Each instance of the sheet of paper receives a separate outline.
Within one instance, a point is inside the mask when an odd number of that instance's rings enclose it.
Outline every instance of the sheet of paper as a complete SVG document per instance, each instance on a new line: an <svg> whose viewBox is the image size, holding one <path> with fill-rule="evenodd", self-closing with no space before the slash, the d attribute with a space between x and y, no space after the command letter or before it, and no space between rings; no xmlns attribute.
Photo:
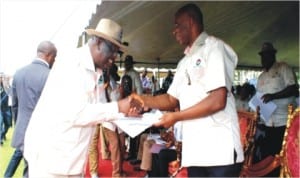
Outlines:
<svg viewBox="0 0 300 178"><path fill-rule="evenodd" d="M160 134L158 133L149 133L147 137L147 140L155 140L155 141L159 139L160 139Z"/></svg>
<svg viewBox="0 0 300 178"><path fill-rule="evenodd" d="M253 110L257 110L256 109L258 105L260 108L260 114L262 119L267 123L270 118L270 117L277 107L275 103L271 101L267 103L263 103L263 100L260 98L264 95L262 93L258 92L256 92L256 93L251 99L248 104Z"/></svg>
<svg viewBox="0 0 300 178"><path fill-rule="evenodd" d="M159 150L166 149L166 146L164 144L160 144L154 143L156 144L153 144L150 151L152 152L150 153L158 153L161 151Z"/></svg>
<svg viewBox="0 0 300 178"><path fill-rule="evenodd" d="M162 115L162 112L158 110L153 111L148 113L144 113L142 117L141 118L129 117L122 117L116 120L112 121L114 123L126 133L131 137L134 138L145 130L150 127L155 123L158 122Z"/></svg>

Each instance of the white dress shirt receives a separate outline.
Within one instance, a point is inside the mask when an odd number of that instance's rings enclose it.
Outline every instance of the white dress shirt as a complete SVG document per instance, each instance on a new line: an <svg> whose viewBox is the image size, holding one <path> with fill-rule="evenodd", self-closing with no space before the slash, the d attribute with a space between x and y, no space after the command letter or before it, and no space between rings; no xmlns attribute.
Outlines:
<svg viewBox="0 0 300 178"><path fill-rule="evenodd" d="M25 146L24 155L29 164L29 174L35 167L30 165L38 165L42 167L46 173L40 171L42 175L52 174L63 175L77 175L83 173L87 158L90 141L94 131L95 125L103 121L107 121L118 117L118 106L116 102L104 103L96 102L95 89L99 76L95 69L88 45L72 52L70 57L63 60L56 60L52 69L40 98L33 113L25 135Z"/></svg>
<svg viewBox="0 0 300 178"><path fill-rule="evenodd" d="M131 77L132 81L132 88L136 93L140 95L143 94L143 90L142 85L140 78L139 73L132 68L133 69L128 70L130 71L126 71L125 70L124 75L129 75Z"/></svg>
<svg viewBox="0 0 300 178"><path fill-rule="evenodd" d="M111 101L118 101L120 98L121 100L120 96L120 92L119 88L120 86L117 82L112 79L112 77L110 78L110 82L111 90L109 92ZM118 133L122 133L123 132L122 129L121 129L111 122L104 122L103 121L102 126L112 131L116 131L116 129L118 129Z"/></svg>
<svg viewBox="0 0 300 178"><path fill-rule="evenodd" d="M295 76L292 70L286 63L280 62L275 62L271 68L267 71L263 71L258 78L257 87L257 91L263 94L267 94L267 93L271 94L276 93L284 89L288 86L295 84L296 84L296 81ZM267 126L272 127L278 127L286 125L287 119L288 109L288 105L291 104L295 104L295 98L296 97L293 96L284 98L276 99L271 101L276 104L277 108L276 109L272 114L270 118L267 123L263 123Z"/></svg>
<svg viewBox="0 0 300 178"><path fill-rule="evenodd" d="M225 109L209 116L191 120L182 121L182 166L209 166L228 165L234 163L234 149L237 153L237 157L236 162L243 162L243 152L240 140L240 133L237 114L234 102L234 98L230 91L233 83L234 71L238 59L234 51L226 44L222 41L203 32L195 41L191 48L186 49L186 55L180 62L177 67L177 71L175 74L174 79L167 93L179 99L181 111L198 103L209 95L209 91L222 87L226 87L228 91L227 100Z"/></svg>

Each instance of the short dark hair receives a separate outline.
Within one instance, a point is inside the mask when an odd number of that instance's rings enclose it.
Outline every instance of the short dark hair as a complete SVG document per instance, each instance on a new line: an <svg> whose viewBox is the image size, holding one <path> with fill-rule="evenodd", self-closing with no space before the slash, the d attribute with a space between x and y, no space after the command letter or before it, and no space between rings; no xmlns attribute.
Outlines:
<svg viewBox="0 0 300 178"><path fill-rule="evenodd" d="M190 17L202 27L202 31L204 29L203 20L203 15L200 8L196 5L192 3L188 3L190 4L187 4L182 7L176 12L175 16L177 17L185 13L187 13L189 17Z"/></svg>
<svg viewBox="0 0 300 178"><path fill-rule="evenodd" d="M109 71L111 76L115 81L119 81L120 80L120 76L118 74L118 67L115 63L113 64L112 65Z"/></svg>
<svg viewBox="0 0 300 178"><path fill-rule="evenodd" d="M128 75L126 74L122 77L121 82L121 86L123 89L123 93L124 91L123 95L125 95L122 97L126 97L129 96L132 92L133 91L132 86L132 78Z"/></svg>

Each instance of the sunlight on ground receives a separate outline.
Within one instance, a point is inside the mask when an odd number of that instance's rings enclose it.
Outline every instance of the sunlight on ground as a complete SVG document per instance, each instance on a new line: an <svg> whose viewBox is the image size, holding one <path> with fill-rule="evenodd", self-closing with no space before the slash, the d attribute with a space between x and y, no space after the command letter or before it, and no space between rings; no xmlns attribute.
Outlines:
<svg viewBox="0 0 300 178"><path fill-rule="evenodd" d="M4 143L2 147L0 147L0 177L4 177L4 173L12 155L14 151L14 148L11 147L10 144L12 136L13 130L14 129L10 128L7 134L7 139ZM18 168L15 173L13 177L14 178L18 178L22 177L22 173L24 165L23 161L19 164Z"/></svg>

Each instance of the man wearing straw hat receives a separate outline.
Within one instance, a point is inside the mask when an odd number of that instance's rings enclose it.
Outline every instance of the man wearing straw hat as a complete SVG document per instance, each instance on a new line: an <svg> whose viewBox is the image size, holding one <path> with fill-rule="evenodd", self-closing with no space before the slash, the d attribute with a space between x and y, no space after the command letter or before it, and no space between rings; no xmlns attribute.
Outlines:
<svg viewBox="0 0 300 178"><path fill-rule="evenodd" d="M24 155L29 165L29 177L83 177L84 168L87 162L88 147L96 125L101 122L116 119L120 116L119 112L128 114L130 109L131 114L137 113L133 104L138 104L130 97L117 102L103 103L97 102L98 93L96 92L97 85L102 77L102 73L103 69L110 67L117 55L119 50L123 51L126 48L121 44L122 30L120 25L113 21L108 19L101 19L95 29L87 29L86 32L92 36L89 40L87 45L71 53L71 56L57 61L52 70L46 83L44 90L36 107L32 115L25 137Z"/></svg>

